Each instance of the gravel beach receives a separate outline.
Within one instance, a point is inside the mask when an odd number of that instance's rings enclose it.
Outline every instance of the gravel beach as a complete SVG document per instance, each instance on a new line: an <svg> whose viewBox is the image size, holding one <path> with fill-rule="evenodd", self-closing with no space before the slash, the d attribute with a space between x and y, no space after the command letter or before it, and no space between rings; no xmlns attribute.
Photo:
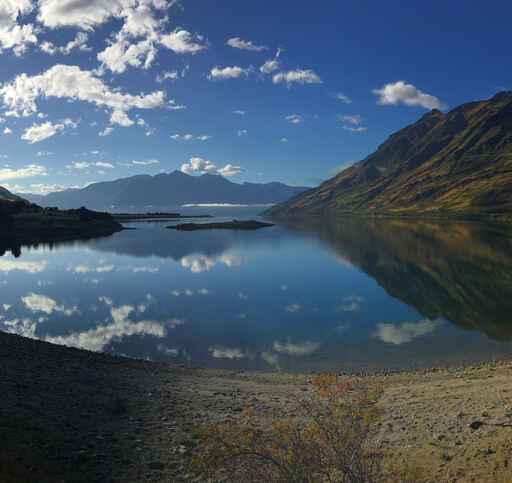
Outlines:
<svg viewBox="0 0 512 483"><path fill-rule="evenodd" d="M186 464L194 449L194 441L189 438L192 431L211 422L238 421L244 409L251 408L258 412L277 407L292 407L294 399L308 390L311 375L237 372L182 367L107 355L55 345L0 332L0 433L3 437L0 455L0 481L68 482L95 481L129 482L164 481L190 481ZM381 414L373 430L372 444L381 448L385 455L385 467L416 468L421 476L414 481L511 481L512 472L512 362L501 361L463 367L436 369L426 371L357 375L365 384L381 383L385 392L379 403Z"/></svg>

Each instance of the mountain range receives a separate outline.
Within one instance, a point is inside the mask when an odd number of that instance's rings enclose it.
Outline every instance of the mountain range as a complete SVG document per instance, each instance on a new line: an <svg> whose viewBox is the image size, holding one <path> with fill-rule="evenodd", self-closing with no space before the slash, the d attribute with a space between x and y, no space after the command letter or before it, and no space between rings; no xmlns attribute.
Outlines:
<svg viewBox="0 0 512 483"><path fill-rule="evenodd" d="M186 204L211 203L228 203L261 204L277 203L310 189L306 187L295 187L276 182L262 184L250 183L236 184L219 175L206 174L199 176L192 176L179 171L164 173L153 176L147 175L141 175L105 182L94 183L82 189L72 189L51 193L45 196L24 194L24 198L45 207L54 206L60 209L70 209L84 206L90 209L104 210L155 207L168 207Z"/></svg>
<svg viewBox="0 0 512 483"><path fill-rule="evenodd" d="M267 210L266 215L279 217L308 215L361 213L365 214L459 216L488 215L508 216L512 215L512 91L500 93L488 100L467 103L457 107L445 114L435 108L416 122L393 134L372 154L315 188Z"/></svg>

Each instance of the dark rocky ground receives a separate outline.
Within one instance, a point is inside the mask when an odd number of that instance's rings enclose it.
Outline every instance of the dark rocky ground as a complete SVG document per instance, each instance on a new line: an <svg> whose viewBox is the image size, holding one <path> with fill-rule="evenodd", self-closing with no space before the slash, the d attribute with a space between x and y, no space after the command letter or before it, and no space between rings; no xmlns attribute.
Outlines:
<svg viewBox="0 0 512 483"><path fill-rule="evenodd" d="M200 427L213 422L229 423L239 420L243 410L249 408L261 413L277 407L291 410L295 399L309 389L310 375L269 373L251 373L189 368L100 354L51 344L0 332L0 433L2 437L0 456L0 481L13 482L126 482L193 481L188 471L188 460L198 447L193 433ZM374 427L372 444L384 451L386 468L395 467L381 481L413 481L397 479L396 468L421 469L414 481L442 482L447 481L510 481L512 458L512 362L491 362L474 366L414 372L388 373L358 376L363 383L384 385L384 395L379 404L381 415Z"/></svg>

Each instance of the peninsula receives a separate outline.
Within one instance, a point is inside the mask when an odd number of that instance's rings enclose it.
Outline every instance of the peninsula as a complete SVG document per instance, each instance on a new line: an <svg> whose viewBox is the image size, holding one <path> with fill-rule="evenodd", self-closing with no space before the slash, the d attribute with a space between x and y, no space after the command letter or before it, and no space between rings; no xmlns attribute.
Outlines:
<svg viewBox="0 0 512 483"><path fill-rule="evenodd" d="M92 238L100 236L107 236L124 229L110 214L92 211L85 208L70 210L59 210L55 208L44 208L26 201L10 193L3 187L0 196L0 246L9 249L24 244L32 244L46 242L53 242Z"/></svg>

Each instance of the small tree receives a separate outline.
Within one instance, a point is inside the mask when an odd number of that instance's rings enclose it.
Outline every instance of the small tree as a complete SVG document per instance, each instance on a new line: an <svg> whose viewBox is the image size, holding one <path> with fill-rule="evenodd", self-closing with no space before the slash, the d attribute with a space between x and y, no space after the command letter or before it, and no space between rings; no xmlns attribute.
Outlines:
<svg viewBox="0 0 512 483"><path fill-rule="evenodd" d="M313 377L311 394L301 399L292 415L285 416L282 411L276 411L264 418L257 419L254 411L246 411L242 422L234 425L213 425L200 432L199 454L192 460L191 467L192 472L203 478L225 478L229 481L342 482L375 482L378 473L379 459L376 453L368 450L366 446L370 425L376 416L375 405L382 391L378 385L366 390L361 389L357 381L338 382L336 377L328 376Z"/></svg>

